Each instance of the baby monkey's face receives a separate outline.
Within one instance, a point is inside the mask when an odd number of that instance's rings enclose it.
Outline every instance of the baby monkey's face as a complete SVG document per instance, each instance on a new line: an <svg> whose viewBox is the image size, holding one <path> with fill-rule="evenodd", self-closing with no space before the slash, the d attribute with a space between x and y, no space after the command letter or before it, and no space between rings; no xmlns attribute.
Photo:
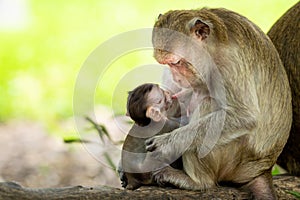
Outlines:
<svg viewBox="0 0 300 200"><path fill-rule="evenodd" d="M166 112L172 107L173 103L172 97L170 92L162 89L157 85L155 85L149 93L148 96L148 107L151 106L157 107L162 113Z"/></svg>

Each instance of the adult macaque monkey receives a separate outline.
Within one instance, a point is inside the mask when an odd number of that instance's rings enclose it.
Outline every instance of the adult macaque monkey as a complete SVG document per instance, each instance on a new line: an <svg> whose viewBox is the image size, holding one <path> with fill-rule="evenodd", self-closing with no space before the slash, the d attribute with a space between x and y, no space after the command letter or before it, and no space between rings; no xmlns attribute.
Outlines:
<svg viewBox="0 0 300 200"><path fill-rule="evenodd" d="M257 26L241 15L224 9L204 9L197 10L180 10L170 11L160 16L154 27L153 34L154 56L159 63L168 65L172 71L173 79L183 88L190 86L194 89L194 99L197 103L188 125L176 129L169 133L152 137L146 141L146 149L158 158L176 158L182 154L184 173L170 168L164 168L154 178L159 182L168 182L184 189L201 190L213 187L222 182L232 182L250 189L255 199L276 199L276 195L273 189L271 171L288 138L292 119L291 95L287 76L276 49L268 38ZM212 104L214 108L204 116L199 114L202 108L212 107Z"/></svg>
<svg viewBox="0 0 300 200"><path fill-rule="evenodd" d="M275 23L271 29L268 34L273 43L278 51L284 66L288 75L289 80L292 92L293 117L293 121L289 139L278 159L277 163L284 168L290 173L294 175L300 176L300 150L299 146L300 140L300 29L299 31L300 23L300 2L299 2L290 9Z"/></svg>

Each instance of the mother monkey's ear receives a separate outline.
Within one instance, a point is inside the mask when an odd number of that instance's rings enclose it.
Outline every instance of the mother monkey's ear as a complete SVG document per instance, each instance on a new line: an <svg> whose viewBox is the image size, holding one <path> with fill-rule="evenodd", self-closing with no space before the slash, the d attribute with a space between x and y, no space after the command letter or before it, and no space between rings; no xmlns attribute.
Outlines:
<svg viewBox="0 0 300 200"><path fill-rule="evenodd" d="M209 25L198 18L195 18L191 20L189 24L189 29L192 36L201 41L205 39L209 36L210 32L210 28Z"/></svg>

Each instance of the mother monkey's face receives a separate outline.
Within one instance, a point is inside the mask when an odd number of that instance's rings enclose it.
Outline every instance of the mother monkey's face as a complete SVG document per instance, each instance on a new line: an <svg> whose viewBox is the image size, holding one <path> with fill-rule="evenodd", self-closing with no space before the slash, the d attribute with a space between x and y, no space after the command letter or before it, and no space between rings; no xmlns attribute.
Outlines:
<svg viewBox="0 0 300 200"><path fill-rule="evenodd" d="M205 53L206 39L210 33L210 27L200 19L196 17L194 12L172 11L160 16L154 26L153 34L154 58L161 64L167 64L170 68L174 80L180 87L187 88L191 87L196 88L203 84L203 74L198 72L197 68L204 72L206 71L202 66L205 59L201 61L194 58L197 58ZM181 18L179 20L173 20Z"/></svg>

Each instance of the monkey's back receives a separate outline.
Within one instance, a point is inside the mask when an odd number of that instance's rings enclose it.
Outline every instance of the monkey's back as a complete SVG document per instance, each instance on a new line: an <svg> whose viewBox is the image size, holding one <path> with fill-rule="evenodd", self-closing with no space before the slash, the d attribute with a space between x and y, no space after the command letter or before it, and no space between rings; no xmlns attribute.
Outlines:
<svg viewBox="0 0 300 200"><path fill-rule="evenodd" d="M231 68L235 68L227 75L226 70L222 70L221 65L219 68L225 80L233 81L227 85L237 84L239 88L234 87L227 87L228 93L240 95L232 98L228 98L229 104L234 103L230 100L237 100L249 108L256 119L257 127L249 137L249 141L253 148L254 152L262 157L270 155L273 155L269 161L274 163L286 142L288 137L292 119L291 94L290 88L287 76L277 51L271 41L262 30L246 18L234 12L223 9L211 9L210 11L218 16L223 22L227 28L227 32L228 44L235 44L229 47L226 43L224 48L230 48L226 50L235 52L235 56L231 58L232 62ZM234 79L241 81L236 83ZM229 91L233 88L236 91Z"/></svg>

